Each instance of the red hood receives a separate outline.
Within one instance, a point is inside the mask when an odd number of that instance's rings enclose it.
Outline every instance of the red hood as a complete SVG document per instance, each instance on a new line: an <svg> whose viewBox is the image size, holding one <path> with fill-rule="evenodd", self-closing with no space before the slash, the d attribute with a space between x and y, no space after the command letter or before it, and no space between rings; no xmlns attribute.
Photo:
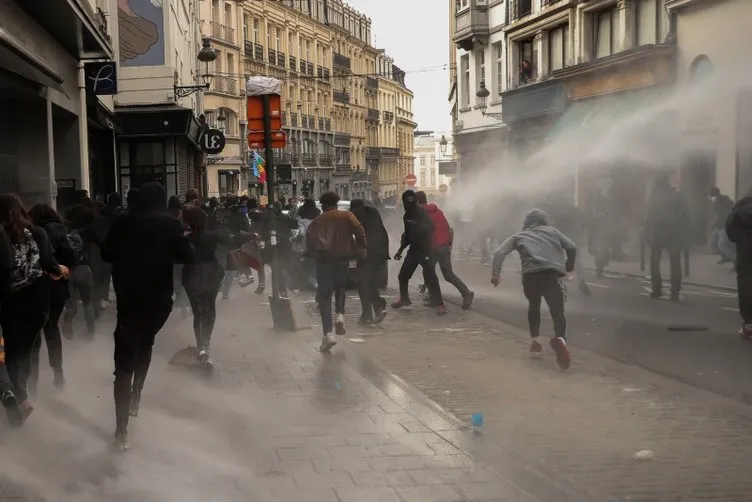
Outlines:
<svg viewBox="0 0 752 502"><path fill-rule="evenodd" d="M429 203L424 206L423 206L425 211L430 213L439 211L439 210L438 206L434 203Z"/></svg>
<svg viewBox="0 0 752 502"><path fill-rule="evenodd" d="M435 203L429 203L422 207L431 220L434 225L434 230L432 238L432 248L436 249L437 248L452 245L453 235L447 220L441 209Z"/></svg>

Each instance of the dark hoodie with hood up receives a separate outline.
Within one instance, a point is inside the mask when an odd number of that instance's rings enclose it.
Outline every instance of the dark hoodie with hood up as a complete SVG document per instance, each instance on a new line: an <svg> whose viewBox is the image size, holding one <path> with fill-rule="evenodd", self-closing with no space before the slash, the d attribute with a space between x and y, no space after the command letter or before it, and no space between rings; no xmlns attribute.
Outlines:
<svg viewBox="0 0 752 502"><path fill-rule="evenodd" d="M119 313L143 313L150 310L171 309L173 290L173 267L175 263L185 264L195 262L193 246L184 235L181 223L167 213L167 199L165 189L158 183L149 182L143 185L140 190L140 202L137 210L115 220L102 249L102 259L113 264L112 275L113 283L117 298L117 308Z"/></svg>
<svg viewBox="0 0 752 502"><path fill-rule="evenodd" d="M733 209L726 222L726 230L729 240L736 244L737 262L737 270L742 270L747 271L752 270L752 195L748 195L740 200L734 205Z"/></svg>
<svg viewBox="0 0 752 502"><path fill-rule="evenodd" d="M402 200L405 212L403 216L404 232L401 237L401 248L405 248L410 247L408 252L422 256L428 256L430 253L434 230L434 226L427 214L419 205L417 201L415 192L411 190L406 190L402 196Z"/></svg>
<svg viewBox="0 0 752 502"><path fill-rule="evenodd" d="M363 199L355 199L351 201L350 211L354 214L365 230L367 247L366 248L366 256L363 261L370 264L379 264L390 259L389 252L389 236L378 210L374 207L365 205Z"/></svg>
<svg viewBox="0 0 752 502"><path fill-rule="evenodd" d="M532 209L525 218L522 231L516 233L504 241L495 253L493 262L492 273L495 278L499 276L506 255L516 250L520 255L523 274L537 273L547 271L552 271L562 277L574 269L576 247L574 243L557 229L549 225L546 213L539 209Z"/></svg>

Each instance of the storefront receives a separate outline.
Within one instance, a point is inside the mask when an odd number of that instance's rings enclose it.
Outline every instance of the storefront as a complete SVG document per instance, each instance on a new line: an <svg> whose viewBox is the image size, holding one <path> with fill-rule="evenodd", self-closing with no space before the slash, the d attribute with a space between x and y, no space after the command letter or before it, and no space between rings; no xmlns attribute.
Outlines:
<svg viewBox="0 0 752 502"><path fill-rule="evenodd" d="M204 157L198 146L201 132L201 127L192 110L173 105L117 107L116 114L122 127L122 133L117 136L119 184L120 191L124 196L131 188L138 188L146 182L158 182L164 186L169 196L174 195L183 196L189 188L200 189L200 159Z"/></svg>

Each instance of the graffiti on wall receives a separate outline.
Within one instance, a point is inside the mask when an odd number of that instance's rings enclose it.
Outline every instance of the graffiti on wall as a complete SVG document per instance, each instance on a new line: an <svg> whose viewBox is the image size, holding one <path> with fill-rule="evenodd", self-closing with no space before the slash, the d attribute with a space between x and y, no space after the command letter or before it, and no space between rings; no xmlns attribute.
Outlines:
<svg viewBox="0 0 752 502"><path fill-rule="evenodd" d="M165 64L164 23L163 0L118 0L120 62L121 66L129 67L146 66L159 66Z"/></svg>

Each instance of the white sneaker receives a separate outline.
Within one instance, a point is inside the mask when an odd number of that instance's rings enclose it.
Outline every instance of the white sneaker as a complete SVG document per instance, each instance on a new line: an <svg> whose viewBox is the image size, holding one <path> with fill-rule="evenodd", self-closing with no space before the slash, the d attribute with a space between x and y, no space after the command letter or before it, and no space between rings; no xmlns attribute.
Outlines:
<svg viewBox="0 0 752 502"><path fill-rule="evenodd" d="M338 335L344 335L346 334L345 323L345 319L343 314L337 314L335 320L335 333Z"/></svg>
<svg viewBox="0 0 752 502"><path fill-rule="evenodd" d="M321 353L326 353L330 351L337 343L332 334L330 333L323 336L322 342L319 349Z"/></svg>

